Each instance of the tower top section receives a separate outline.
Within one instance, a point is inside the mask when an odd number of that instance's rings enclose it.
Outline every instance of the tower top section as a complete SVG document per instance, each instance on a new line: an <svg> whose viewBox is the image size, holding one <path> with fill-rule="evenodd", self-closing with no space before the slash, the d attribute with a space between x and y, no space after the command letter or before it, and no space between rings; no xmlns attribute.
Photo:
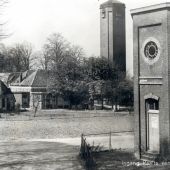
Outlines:
<svg viewBox="0 0 170 170"><path fill-rule="evenodd" d="M170 8L170 2L166 2L166 3L157 4L144 7L133 9L130 11L132 16L144 13L149 12L151 12L164 9L169 8Z"/></svg>
<svg viewBox="0 0 170 170"><path fill-rule="evenodd" d="M109 0L105 2L100 5L100 8L112 7L114 4L120 4L125 6L125 4L117 0Z"/></svg>

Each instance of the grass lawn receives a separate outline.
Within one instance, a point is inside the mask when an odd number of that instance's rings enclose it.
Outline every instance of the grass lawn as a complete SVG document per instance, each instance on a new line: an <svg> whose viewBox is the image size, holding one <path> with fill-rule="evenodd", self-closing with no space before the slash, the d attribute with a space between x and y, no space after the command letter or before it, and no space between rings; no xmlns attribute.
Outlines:
<svg viewBox="0 0 170 170"><path fill-rule="evenodd" d="M59 109L61 110L52 110L38 111L36 117L32 117L34 113L30 112L23 112L19 115L11 116L3 114L0 120L0 140L6 140L13 139L11 140L20 139L52 139L61 138L76 137L80 137L82 133L88 134L93 133L102 133L112 131L124 131L133 130L133 124L134 120L132 115L128 115L124 113L120 113L116 114L110 111L73 111L65 110Z"/></svg>

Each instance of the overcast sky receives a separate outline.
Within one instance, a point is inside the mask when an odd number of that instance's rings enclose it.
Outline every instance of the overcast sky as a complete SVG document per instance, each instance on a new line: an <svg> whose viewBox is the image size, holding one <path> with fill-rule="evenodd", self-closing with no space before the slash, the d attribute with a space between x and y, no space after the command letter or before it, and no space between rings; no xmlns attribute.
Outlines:
<svg viewBox="0 0 170 170"><path fill-rule="evenodd" d="M4 12L4 20L8 21L5 29L9 31L8 32L13 34L9 38L2 41L4 43L9 44L17 42L30 41L34 46L34 50L40 50L47 37L52 33L61 33L67 40L76 45L79 45L85 50L86 56L96 55L100 55L100 21L99 8L100 4L107 0L63 0L8 0L10 1L6 8ZM132 21L129 10L135 8L159 3L166 2L166 0L120 0L126 4L126 34L127 48L127 70L132 74L133 61L132 30Z"/></svg>

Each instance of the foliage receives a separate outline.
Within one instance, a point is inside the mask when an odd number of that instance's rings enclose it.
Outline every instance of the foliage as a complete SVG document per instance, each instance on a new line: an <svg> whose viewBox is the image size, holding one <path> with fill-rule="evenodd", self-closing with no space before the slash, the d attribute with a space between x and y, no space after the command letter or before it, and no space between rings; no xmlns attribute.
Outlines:
<svg viewBox="0 0 170 170"><path fill-rule="evenodd" d="M108 63L107 59L102 57L96 58L92 57L87 61L86 62L88 73L90 79L89 86L89 92L93 99L98 100L102 102L102 108L103 106L103 102L104 98L108 103L112 103L112 108L114 103L117 107L118 104L129 106L133 106L133 87L132 82L130 79L126 79L125 77L125 73L119 70L114 67L114 68Z"/></svg>
<svg viewBox="0 0 170 170"><path fill-rule="evenodd" d="M128 106L133 106L133 83L131 79L125 79L119 83L119 102L121 105Z"/></svg>
<svg viewBox="0 0 170 170"><path fill-rule="evenodd" d="M90 103L91 100L97 100L101 101L103 107L103 102L105 99L108 103L115 104L132 105L133 101L133 87L131 81L125 79L125 73L121 71L109 64L107 59L103 57L95 57L85 58L82 48L78 46L74 46L69 43L61 34L53 34L48 37L46 42L43 48L43 57L42 64L44 69L52 71L48 81L48 91L55 91L55 93L61 95L65 99L70 100L70 109L74 105L85 104Z"/></svg>
<svg viewBox="0 0 170 170"><path fill-rule="evenodd" d="M84 73L83 66L82 68L81 62L83 54L82 48L75 46L72 45L63 38L61 34L52 34L47 40L46 44L44 46L44 56L49 56L44 59L45 63L45 69L50 70L52 70L51 75L49 78L48 83L48 87L49 91L55 90L55 92L63 96L63 98L69 100L70 102L70 107L72 107L72 105L76 105L76 106L83 103L84 101L88 99L88 87L86 83L86 76Z"/></svg>
<svg viewBox="0 0 170 170"><path fill-rule="evenodd" d="M35 63L38 61L41 68L42 68L48 72L48 77L47 86L48 92L53 94L62 96L66 100L70 101L70 109L74 104L77 108L78 105L85 105L90 104L93 109L94 100L100 101L103 107L105 101L110 105L119 105L117 104L132 106L133 104L133 88L132 81L125 77L125 73L119 70L111 65L106 58L102 57L95 57L85 58L83 50L81 47L73 45L66 40L61 34L54 33L49 36L46 41L41 52L33 53L31 44L27 43L17 44L12 45L14 46L9 47L2 44L0 46L0 60L2 59L4 63L1 68L1 72L20 72L28 70L33 68Z"/></svg>

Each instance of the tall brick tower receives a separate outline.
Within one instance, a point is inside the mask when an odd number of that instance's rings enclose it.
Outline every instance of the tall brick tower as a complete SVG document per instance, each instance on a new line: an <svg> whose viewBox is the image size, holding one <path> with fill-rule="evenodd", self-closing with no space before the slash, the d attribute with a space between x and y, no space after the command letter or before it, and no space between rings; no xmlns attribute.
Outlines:
<svg viewBox="0 0 170 170"><path fill-rule="evenodd" d="M113 66L118 68L119 70L126 71L126 48L125 27L125 4L122 3L116 0L109 0L104 3L100 5L100 50L101 48L100 56L108 58L110 64L114 65Z"/></svg>
<svg viewBox="0 0 170 170"><path fill-rule="evenodd" d="M134 97L135 119L135 148L136 156L143 158L149 158L147 157L155 158L160 155L165 158L166 156L170 155L170 3L166 2L168 3L164 3L145 7L131 10L131 14L133 18L133 32L134 64Z"/></svg>

